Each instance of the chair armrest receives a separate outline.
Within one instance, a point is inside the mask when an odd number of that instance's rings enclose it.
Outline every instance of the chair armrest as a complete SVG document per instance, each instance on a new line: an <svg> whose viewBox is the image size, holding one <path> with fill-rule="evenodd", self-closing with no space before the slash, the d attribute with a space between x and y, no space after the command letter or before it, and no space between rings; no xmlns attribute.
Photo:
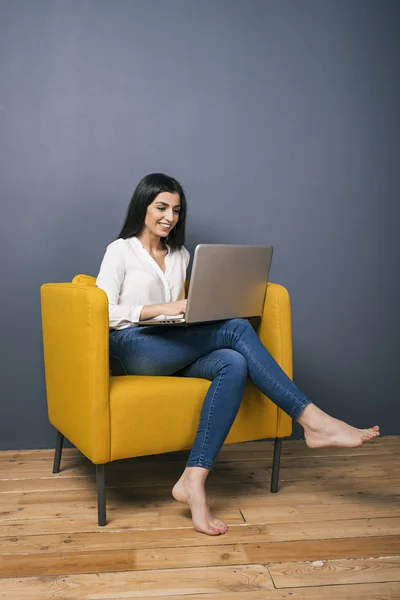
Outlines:
<svg viewBox="0 0 400 600"><path fill-rule="evenodd" d="M48 410L50 422L87 457L97 465L110 461L110 413L109 409L108 302L105 292L97 287L67 283L49 283L41 286L41 299L44 357Z"/></svg>
<svg viewBox="0 0 400 600"><path fill-rule="evenodd" d="M268 350L288 376L292 379L293 375L292 348L291 314L290 299L288 292L284 286L273 283L268 283L262 319L256 330L259 337L263 344ZM292 428L292 421L290 417L281 410L278 410L277 431L277 437L281 437L290 435Z"/></svg>
<svg viewBox="0 0 400 600"><path fill-rule="evenodd" d="M260 324L257 329L257 334L264 345L289 377L292 378L292 346L291 315L290 300L288 292L283 286L273 283L268 283L263 313Z"/></svg>

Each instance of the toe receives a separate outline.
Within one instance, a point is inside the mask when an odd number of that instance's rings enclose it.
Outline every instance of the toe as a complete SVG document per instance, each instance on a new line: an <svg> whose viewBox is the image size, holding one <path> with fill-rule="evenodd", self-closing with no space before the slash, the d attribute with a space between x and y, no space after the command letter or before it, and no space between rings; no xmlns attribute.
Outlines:
<svg viewBox="0 0 400 600"><path fill-rule="evenodd" d="M228 529L227 525L224 525L224 526L219 529L219 530L221 534L225 534L226 533Z"/></svg>
<svg viewBox="0 0 400 600"><path fill-rule="evenodd" d="M379 434L379 433L375 431L370 430L365 432L364 433L362 437L362 442L370 441L377 437Z"/></svg>
<svg viewBox="0 0 400 600"><path fill-rule="evenodd" d="M213 536L217 536L221 534L220 530L218 528L203 526L205 527L195 527L196 531L209 535Z"/></svg>
<svg viewBox="0 0 400 600"><path fill-rule="evenodd" d="M216 519L214 519L212 523L212 527L217 529L221 532L219 533L224 533L227 531L228 527L223 521Z"/></svg>

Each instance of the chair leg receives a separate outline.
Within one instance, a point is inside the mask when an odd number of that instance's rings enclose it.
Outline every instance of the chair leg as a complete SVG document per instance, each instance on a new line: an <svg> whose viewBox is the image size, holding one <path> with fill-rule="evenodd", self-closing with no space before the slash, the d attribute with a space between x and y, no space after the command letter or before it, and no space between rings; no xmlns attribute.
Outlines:
<svg viewBox="0 0 400 600"><path fill-rule="evenodd" d="M274 449L273 462L270 491L273 493L277 493L279 488L279 477L280 463L282 442L282 438L275 438Z"/></svg>
<svg viewBox="0 0 400 600"><path fill-rule="evenodd" d="M62 451L63 447L64 437L58 430L57 432L57 436L55 452L53 467L53 473L59 473L60 471L60 467Z"/></svg>
<svg viewBox="0 0 400 600"><path fill-rule="evenodd" d="M97 494L98 512L98 526L106 526L106 499L105 476L105 464L100 465L96 465Z"/></svg>

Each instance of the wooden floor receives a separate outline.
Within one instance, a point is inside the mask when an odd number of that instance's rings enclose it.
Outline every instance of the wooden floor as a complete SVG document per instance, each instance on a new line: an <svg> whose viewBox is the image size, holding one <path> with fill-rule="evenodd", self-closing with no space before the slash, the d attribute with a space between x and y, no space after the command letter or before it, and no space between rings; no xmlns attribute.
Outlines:
<svg viewBox="0 0 400 600"><path fill-rule="evenodd" d="M219 600L331 600L360 599L377 600L400 599L400 437L378 439L358 449L308 450L303 441L284 441L279 494L269 494L272 449L270 441L225 446L208 481L208 492L215 515L227 521L230 527L226 536L210 537L192 530L188 510L170 497L171 487L184 467L187 452L120 461L107 466L107 499L109 524L104 528L97 528L95 468L74 449L64 449L61 474L52 475L52 451L0 452L0 598L10 600L120 600L148 598Z"/></svg>

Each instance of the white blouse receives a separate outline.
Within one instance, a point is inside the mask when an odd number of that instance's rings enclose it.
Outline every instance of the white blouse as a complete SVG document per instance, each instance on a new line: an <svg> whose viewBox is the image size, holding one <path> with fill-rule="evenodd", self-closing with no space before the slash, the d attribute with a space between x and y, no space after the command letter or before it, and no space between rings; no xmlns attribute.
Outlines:
<svg viewBox="0 0 400 600"><path fill-rule="evenodd" d="M127 239L117 239L107 247L96 282L97 286L105 291L108 297L109 305L109 325L111 329L122 329L130 327L140 320L141 311L144 305L164 303L180 300L185 298L184 287L187 267L190 259L190 255L186 248L171 250L167 245L168 253L165 258L166 270L165 274L159 266L135 236Z"/></svg>

